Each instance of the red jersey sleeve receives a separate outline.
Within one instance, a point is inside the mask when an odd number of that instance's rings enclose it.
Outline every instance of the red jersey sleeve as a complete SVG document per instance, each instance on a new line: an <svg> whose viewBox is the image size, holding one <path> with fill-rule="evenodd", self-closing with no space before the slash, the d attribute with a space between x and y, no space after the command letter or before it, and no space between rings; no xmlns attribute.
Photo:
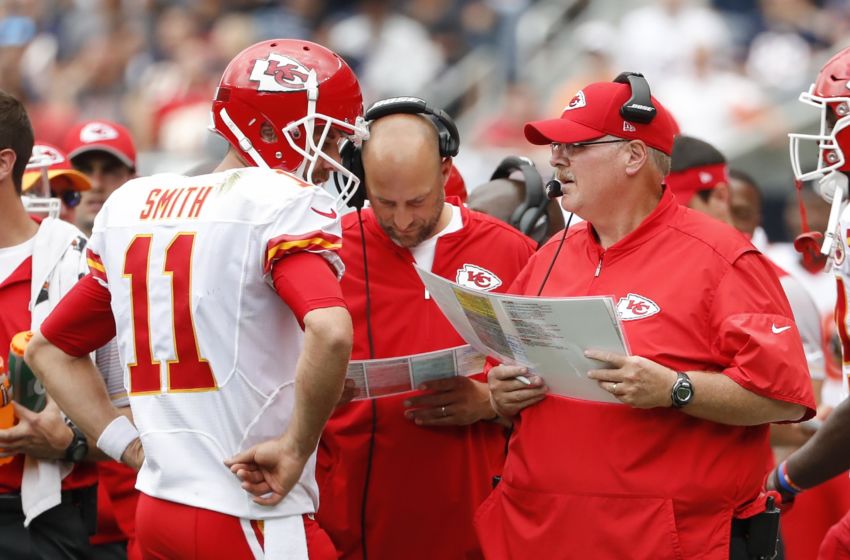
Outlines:
<svg viewBox="0 0 850 560"><path fill-rule="evenodd" d="M272 267L272 277L275 289L282 299L290 307L303 329L303 318L310 311L321 308L334 307L347 308L342 293L341 288L331 264L319 254L303 252L293 254L275 261Z"/></svg>
<svg viewBox="0 0 850 560"><path fill-rule="evenodd" d="M807 410L803 420L815 415L815 403L804 350L790 307L775 273L764 257L755 252L747 252L738 258L720 283L712 305L710 325L713 340L712 351L719 363L731 364L723 372L744 388L767 398L803 405Z"/></svg>
<svg viewBox="0 0 850 560"><path fill-rule="evenodd" d="M83 356L103 346L116 336L116 328L110 304L111 298L108 290L96 277L93 272L81 279L63 298L51 312L40 327L41 334L50 342L68 354L77 357Z"/></svg>

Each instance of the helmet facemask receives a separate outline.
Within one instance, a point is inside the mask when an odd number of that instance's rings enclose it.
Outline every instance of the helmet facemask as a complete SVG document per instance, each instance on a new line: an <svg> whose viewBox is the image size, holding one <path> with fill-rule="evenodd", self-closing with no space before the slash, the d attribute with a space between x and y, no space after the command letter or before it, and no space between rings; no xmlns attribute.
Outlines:
<svg viewBox="0 0 850 560"><path fill-rule="evenodd" d="M800 94L799 99L803 103L820 109L820 123L819 134L811 134L789 133L790 157L795 178L800 181L808 181L820 179L844 166L846 159L837 136L850 126L850 97L822 97L814 94L814 83L808 91ZM812 170L804 170L801 160L801 144L815 141L818 150L816 167Z"/></svg>
<svg viewBox="0 0 850 560"><path fill-rule="evenodd" d="M323 148L334 129L342 134L337 145L344 140L353 142L359 146L369 135L362 117L358 117L354 125L323 114L309 112L306 116L283 127L282 133L292 149L302 156L303 160L294 173L310 184L314 184L315 171L320 162L327 164L335 175L339 191L337 202L340 209L344 209L358 188L360 182L359 178L346 168L334 157L326 153ZM297 142L304 136L303 146Z"/></svg>
<svg viewBox="0 0 850 560"><path fill-rule="evenodd" d="M21 200L27 213L33 215L43 215L50 218L59 219L61 208L61 199L52 196L48 172L49 167L55 161L47 157L34 151L24 170L29 172L36 171L40 172L40 179L32 188L27 191L29 194L21 195Z"/></svg>

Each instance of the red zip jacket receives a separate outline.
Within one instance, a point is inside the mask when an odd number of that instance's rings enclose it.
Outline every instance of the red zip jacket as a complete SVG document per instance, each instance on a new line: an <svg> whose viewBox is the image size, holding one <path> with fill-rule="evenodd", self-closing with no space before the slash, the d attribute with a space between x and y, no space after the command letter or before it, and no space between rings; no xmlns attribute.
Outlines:
<svg viewBox="0 0 850 560"><path fill-rule="evenodd" d="M697 419L673 408L642 410L625 405L598 403L551 396L521 412L511 439L502 482L477 512L476 526L486 558L606 559L657 560L692 558L729 560L730 522L735 515L746 517L764 509L760 495L769 448L768 426L738 427ZM611 295L618 304L631 352L677 370L717 371L758 395L805 405L810 418L815 407L803 349L788 303L771 264L731 227L682 207L666 189L658 206L633 232L604 251L588 223L572 227L542 296ZM556 235L530 262L510 291L535 295L561 238Z"/></svg>
<svg viewBox="0 0 850 560"><path fill-rule="evenodd" d="M402 403L411 393L354 403L340 407L329 421L319 446L317 470L321 501L317 520L330 535L343 558L362 558L361 524L365 524L368 560L481 558L471 519L477 507L491 491L493 476L501 473L506 443L503 429L494 423L482 422L463 427L419 427L404 417ZM431 299L426 299L424 287L414 269L411 252L394 244L380 227L370 209L362 211L366 235L372 328L376 358L400 356L453 347L464 344ZM486 215L461 207L463 229L438 238L432 272L467 285L504 292L534 252L533 242L509 226ZM340 254L347 268L341 286L354 322L353 360L370 358L365 315L366 304L362 244L357 214L343 217L343 248ZM370 461L372 421L376 427Z"/></svg>

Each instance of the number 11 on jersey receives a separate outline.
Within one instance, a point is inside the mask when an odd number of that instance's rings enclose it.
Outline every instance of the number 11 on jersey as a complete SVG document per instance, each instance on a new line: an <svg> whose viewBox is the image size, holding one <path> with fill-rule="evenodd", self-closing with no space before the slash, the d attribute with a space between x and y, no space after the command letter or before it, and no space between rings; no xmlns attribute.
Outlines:
<svg viewBox="0 0 850 560"><path fill-rule="evenodd" d="M171 280L171 313L175 360L167 360L167 392L205 391L218 389L209 361L201 356L195 331L191 307L191 267L195 233L184 233L176 234L166 249L162 274L169 276ZM148 283L152 235L146 234L134 237L126 250L123 275L130 280L131 308L135 362L128 364L130 383L129 394L134 395L162 392L160 361L153 358L150 318L150 308L151 304Z"/></svg>

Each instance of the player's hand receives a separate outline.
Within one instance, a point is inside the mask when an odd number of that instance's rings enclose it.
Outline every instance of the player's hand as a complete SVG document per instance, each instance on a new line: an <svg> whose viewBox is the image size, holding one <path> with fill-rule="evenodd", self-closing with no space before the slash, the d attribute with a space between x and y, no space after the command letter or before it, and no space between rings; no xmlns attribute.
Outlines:
<svg viewBox="0 0 850 560"><path fill-rule="evenodd" d="M791 509L794 503L795 496L785 491L779 484L776 477L779 476L777 467L775 468L766 476L764 487L766 491L773 491L779 494L781 501L779 505L780 510L784 513Z"/></svg>
<svg viewBox="0 0 850 560"><path fill-rule="evenodd" d="M336 406L338 407L347 404L353 400L357 393L357 388L354 380L352 379L346 378L344 382L343 392Z"/></svg>
<svg viewBox="0 0 850 560"><path fill-rule="evenodd" d="M406 409L404 413L405 417L421 426L459 426L472 424L480 420L492 420L497 416L490 403L489 390L486 384L463 376L457 376L423 383L418 389L428 392L426 394L409 398L402 403Z"/></svg>
<svg viewBox="0 0 850 560"><path fill-rule="evenodd" d="M121 456L121 462L138 472L144 462L145 454L140 438L137 437L130 443Z"/></svg>
<svg viewBox="0 0 850 560"><path fill-rule="evenodd" d="M528 368L515 366L500 365L492 368L488 374L491 404L494 410L503 418L511 418L525 408L541 401L545 398L548 388L540 377L535 375L529 376L530 385L517 380L518 375L528 376Z"/></svg>
<svg viewBox="0 0 850 560"><path fill-rule="evenodd" d="M290 444L286 435L282 437L262 442L228 459L224 463L242 482L242 488L254 496L253 501L259 505L273 506L283 500L299 479L310 454L301 452L296 446Z"/></svg>
<svg viewBox="0 0 850 560"><path fill-rule="evenodd" d="M21 453L40 459L62 459L73 438L73 432L66 424L58 406L50 399L41 412L37 413L13 401L13 404L18 423L10 428L0 430L0 457L8 457Z"/></svg>
<svg viewBox="0 0 850 560"><path fill-rule="evenodd" d="M584 356L609 364L609 368L592 370L587 373L589 377L598 381L601 387L609 392L622 402L638 408L672 407L671 390L678 377L675 371L641 356L627 356L613 352L597 350L586 350Z"/></svg>

